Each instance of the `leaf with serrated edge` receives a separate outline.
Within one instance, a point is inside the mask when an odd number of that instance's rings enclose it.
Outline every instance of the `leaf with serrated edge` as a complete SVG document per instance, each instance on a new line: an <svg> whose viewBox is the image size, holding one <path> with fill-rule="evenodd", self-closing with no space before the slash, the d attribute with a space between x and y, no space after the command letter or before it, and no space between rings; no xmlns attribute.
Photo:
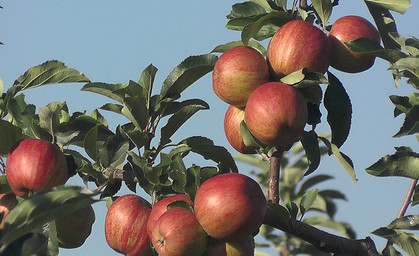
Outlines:
<svg viewBox="0 0 419 256"><path fill-rule="evenodd" d="M410 1L408 0L366 0L364 1L369 2L379 6L386 9L398 12L399 13L404 14L411 5L412 5Z"/></svg>

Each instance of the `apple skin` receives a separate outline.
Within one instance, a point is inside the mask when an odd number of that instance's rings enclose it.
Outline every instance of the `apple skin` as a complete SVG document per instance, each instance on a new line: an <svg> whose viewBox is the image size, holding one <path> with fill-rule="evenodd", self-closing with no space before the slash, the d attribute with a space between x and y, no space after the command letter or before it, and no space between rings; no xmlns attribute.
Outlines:
<svg viewBox="0 0 419 256"><path fill-rule="evenodd" d="M33 138L29 138L20 141L12 148L7 157L6 170L6 174L7 180L12 190L16 196L22 197L26 197L34 193L50 189L56 186L62 185L67 181L68 171L66 160L63 154L57 146L47 141Z"/></svg>
<svg viewBox="0 0 419 256"><path fill-rule="evenodd" d="M147 226L147 232L149 236L150 237L151 237L153 229L155 223L160 217L163 214L167 211L167 207L170 203L178 201L182 201L186 202L192 206L193 206L193 203L188 194L175 194L177 195L172 195L162 199L153 205L148 221Z"/></svg>
<svg viewBox="0 0 419 256"><path fill-rule="evenodd" d="M207 247L207 235L202 228L193 212L183 207L175 207L167 211L158 219L153 228L152 237L152 242L155 249L160 256L187 256L191 255L198 256L203 255Z"/></svg>
<svg viewBox="0 0 419 256"><path fill-rule="evenodd" d="M245 115L244 109L241 109L234 106L230 105L227 110L225 114L224 121L224 129L225 135L228 141L233 148L239 152L245 154L253 154L257 152L254 149L247 147L244 142L240 129L241 122L244 120L244 113Z"/></svg>
<svg viewBox="0 0 419 256"><path fill-rule="evenodd" d="M218 240L226 242L237 241L255 233L261 225L264 218L267 206L267 202L265 196L257 182L245 175L237 173L227 173L215 176L203 182L197 191L194 202L194 211L199 222L208 235Z"/></svg>
<svg viewBox="0 0 419 256"><path fill-rule="evenodd" d="M1 220L0 225L0 229L1 231L4 227L4 224L7 216L12 209L16 206L18 202L16 198L16 195L12 193L7 193L5 194L0 194L0 213L3 212L4 212L3 218Z"/></svg>
<svg viewBox="0 0 419 256"><path fill-rule="evenodd" d="M151 210L151 204L141 197L134 194L127 194L116 199L109 208L105 220L105 237L109 246L116 251L129 256L149 256L153 255L150 240L147 234L147 223Z"/></svg>
<svg viewBox="0 0 419 256"><path fill-rule="evenodd" d="M287 146L296 141L304 129L308 116L307 105L303 96L292 86L279 82L270 82L262 85L254 91L250 97L245 109L245 114L244 119L249 130L259 141L268 146Z"/></svg>
<svg viewBox="0 0 419 256"><path fill-rule="evenodd" d="M237 46L228 50L221 55L214 66L212 78L213 78L213 90L220 99L229 104L238 107L244 107L251 92L256 88L269 80L269 75L270 75L267 62L263 55L253 48L244 46Z"/></svg>
<svg viewBox="0 0 419 256"><path fill-rule="evenodd" d="M325 73L329 66L331 55L331 44L326 34L318 28L308 22L301 20L294 20L289 22L288 22L279 29L271 39L267 49L267 58L271 72L276 79L278 79L306 67L309 71L314 72Z"/></svg>
<svg viewBox="0 0 419 256"><path fill-rule="evenodd" d="M367 70L372 67L375 61L375 56L370 56L352 51L344 43L364 37L371 39L379 45L380 43L380 35L376 28L369 21L362 17L353 15L349 15L340 18L334 22L329 33L329 37L332 44L332 51L331 66L338 70L349 73L358 73Z"/></svg>
<svg viewBox="0 0 419 256"><path fill-rule="evenodd" d="M208 246L207 250L204 256L254 256L255 246L254 240L253 236L249 236L239 241L227 242L215 241L215 243Z"/></svg>
<svg viewBox="0 0 419 256"><path fill-rule="evenodd" d="M82 246L91 233L92 227L95 221L95 213L91 205L87 207L83 208L64 216L55 219L55 223L57 232L57 238L59 247L68 249L75 248Z"/></svg>

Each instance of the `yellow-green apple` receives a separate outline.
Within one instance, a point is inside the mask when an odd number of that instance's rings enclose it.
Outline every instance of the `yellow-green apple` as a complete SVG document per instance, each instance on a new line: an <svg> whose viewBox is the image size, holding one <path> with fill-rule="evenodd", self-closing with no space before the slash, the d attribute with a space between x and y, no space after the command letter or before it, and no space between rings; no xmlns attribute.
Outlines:
<svg viewBox="0 0 419 256"><path fill-rule="evenodd" d="M215 176L202 183L198 189L194 201L194 212L199 222L208 235L218 240L230 242L240 240L255 233L261 225L266 211L267 203L266 199L258 183L251 178L245 175L237 173L227 173Z"/></svg>
<svg viewBox="0 0 419 256"><path fill-rule="evenodd" d="M279 79L287 75L306 67L308 71L315 72L325 73L329 66L331 54L331 44L326 34L321 30L315 26L303 20L295 20L288 22L279 29L271 39L267 49L267 58L271 72L276 79Z"/></svg>
<svg viewBox="0 0 419 256"><path fill-rule="evenodd" d="M244 119L247 126L252 135L265 145L274 146L287 146L296 141L303 131L308 118L307 105L303 96L292 86L279 82L270 82L259 86L251 95L246 106Z"/></svg>
<svg viewBox="0 0 419 256"><path fill-rule="evenodd" d="M95 221L95 213L92 206L88 206L75 211L67 215L62 216L55 219L55 222L57 234L57 240L60 247L65 248L76 248L82 246L91 233L92 227Z"/></svg>
<svg viewBox="0 0 419 256"><path fill-rule="evenodd" d="M15 194L11 193L6 193L4 194L0 194L0 213L3 213L3 216L0 223L0 229L1 231L4 227L4 224L7 216L12 209L16 206L18 202L16 198Z"/></svg>
<svg viewBox="0 0 419 256"><path fill-rule="evenodd" d="M207 235L202 228L193 212L183 207L174 207L165 212L157 221L153 227L152 236L152 243L155 249L160 256L187 256L191 255L198 256L203 255L207 246Z"/></svg>
<svg viewBox="0 0 419 256"><path fill-rule="evenodd" d="M167 206L172 203L178 201L183 201L187 203L193 207L193 203L188 194L177 194L175 195L171 195L158 201L158 202L153 205L148 221L147 226L147 232L150 237L151 237L152 231L155 223L159 218L161 215L167 211Z"/></svg>
<svg viewBox="0 0 419 256"><path fill-rule="evenodd" d="M376 28L369 21L362 17L353 15L345 16L338 19L333 23L329 33L329 37L332 44L332 51L331 66L336 69L345 72L352 73L356 73L364 71L372 67L375 61L375 56L366 55L352 51L345 43L354 40L361 38L369 38L378 45L380 44L380 36Z"/></svg>
<svg viewBox="0 0 419 256"><path fill-rule="evenodd" d="M208 246L204 256L254 256L255 246L254 240L253 236L249 236L241 240L229 242L216 241L212 244Z"/></svg>
<svg viewBox="0 0 419 256"><path fill-rule="evenodd" d="M105 237L109 246L116 251L129 256L149 256L153 255L151 246L150 239L147 233L147 222L151 211L151 207L150 203L141 197L134 194L127 194L116 199L109 208L105 218Z"/></svg>
<svg viewBox="0 0 419 256"><path fill-rule="evenodd" d="M266 60L261 53L251 47L243 46L236 46L223 53L217 61L214 67L212 76L213 80L213 90L220 99L229 104L239 107L244 107L251 92L260 85L268 81L269 77L269 70Z"/></svg>
<svg viewBox="0 0 419 256"><path fill-rule="evenodd" d="M63 154L57 146L47 141L33 138L29 138L20 141L12 148L7 157L6 168L6 175L8 183L15 195L22 197L26 197L34 193L52 188L56 186L63 185L67 179L68 172L66 160Z"/></svg>
<svg viewBox="0 0 419 256"><path fill-rule="evenodd" d="M244 109L240 109L232 105L230 105L227 110L225 114L224 121L224 129L225 135L228 141L233 148L239 152L245 154L252 154L257 152L254 149L246 146L243 140L243 137L240 129L241 123L244 119Z"/></svg>

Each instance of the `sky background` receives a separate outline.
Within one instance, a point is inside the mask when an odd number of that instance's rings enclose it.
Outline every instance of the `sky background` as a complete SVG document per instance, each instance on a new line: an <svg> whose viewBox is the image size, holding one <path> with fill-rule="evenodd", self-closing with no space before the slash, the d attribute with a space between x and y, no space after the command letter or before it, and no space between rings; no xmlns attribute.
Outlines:
<svg viewBox="0 0 419 256"><path fill-rule="evenodd" d="M186 57L210 52L215 46L240 39L240 33L225 29L226 17L235 1L92 1L14 1L0 1L0 41L6 45L0 46L0 75L6 89L30 67L40 64L48 60L57 59L87 75L91 81L114 83L136 81L145 67L152 63L158 70L154 86L156 94L167 75ZM411 87L402 82L399 89L395 88L387 63L378 59L373 69L359 74L347 74L330 69L343 83L352 101L353 115L351 134L341 150L353 159L359 183L355 184L333 157L324 157L317 172L334 175L335 179L324 183L320 187L338 189L347 194L348 202L338 202L339 209L335 220L351 222L359 238L370 236L370 232L391 222L396 217L411 180L400 178L376 178L366 174L365 169L386 154L394 154L394 146L410 146L418 153L418 144L414 136L397 139L392 138L403 122L402 118L393 118L393 105L387 97L392 94L405 95L414 92ZM236 154L225 138L222 124L227 105L212 93L211 77L210 73L183 93L183 99L200 98L209 103L211 109L197 113L174 137L174 142L195 135L205 136L213 140L215 144L225 146L232 154ZM43 87L25 91L26 101L39 107L54 101L66 101L71 112L87 110L87 114L108 102L107 98L79 90L83 84L68 84ZM95 203L96 219L92 234L81 248L73 250L61 250L59 255L119 255L106 245L104 234L105 202ZM419 36L417 23L418 5L413 5L405 15L394 14L399 31L404 36ZM372 20L363 1L340 1L338 7L334 9L330 23L343 15L356 14ZM101 111L108 118L112 131L117 124L126 120L115 115ZM384 240L373 236L379 250L383 250ZM239 163L240 172L249 172L252 168ZM330 131L324 124L315 129L318 133ZM323 108L322 122L325 123L326 113ZM417 213L417 208L411 208L408 213ZM137 193L149 199L139 188ZM73 184L79 184L78 180L69 180ZM118 195L131 192L124 189ZM195 163L200 164L201 158L197 158Z"/></svg>

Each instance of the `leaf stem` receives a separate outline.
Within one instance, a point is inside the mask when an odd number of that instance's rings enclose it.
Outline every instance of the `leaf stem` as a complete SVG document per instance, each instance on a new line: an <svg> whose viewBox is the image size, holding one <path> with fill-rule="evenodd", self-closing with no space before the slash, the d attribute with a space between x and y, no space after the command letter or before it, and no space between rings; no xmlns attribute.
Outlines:
<svg viewBox="0 0 419 256"><path fill-rule="evenodd" d="M284 151L283 148L275 148L273 152L271 157L269 159L269 170L268 191L268 200L269 202L278 204L279 202L279 188L280 168L280 164L282 156Z"/></svg>
<svg viewBox="0 0 419 256"><path fill-rule="evenodd" d="M418 181L417 179L412 179L411 183L405 198L401 208L397 216L399 218L404 216L407 210L407 209L411 202L412 196L413 194Z"/></svg>

